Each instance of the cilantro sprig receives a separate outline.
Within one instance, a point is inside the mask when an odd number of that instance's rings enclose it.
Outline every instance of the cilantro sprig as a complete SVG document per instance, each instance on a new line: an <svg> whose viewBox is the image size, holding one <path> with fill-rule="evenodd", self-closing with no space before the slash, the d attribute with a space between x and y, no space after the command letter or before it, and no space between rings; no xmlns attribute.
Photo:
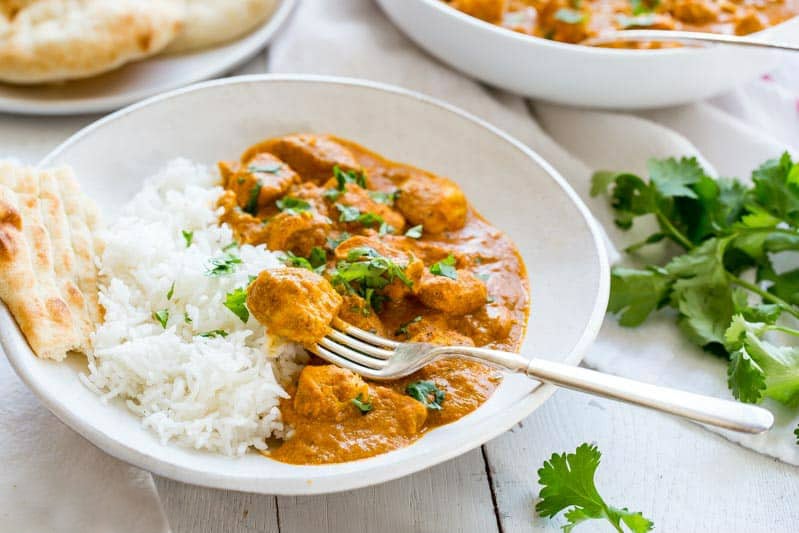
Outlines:
<svg viewBox="0 0 799 533"><path fill-rule="evenodd" d="M597 490L594 478L601 459L601 453L596 446L583 443L572 453L553 454L538 471L538 483L543 486L540 495L540 500L536 505L536 510L540 515L550 518L565 510L564 517L568 520L562 529L568 533L579 524L593 519L606 520L620 533L625 531L622 524L635 533L645 533L652 530L654 526L653 522L646 518L639 512L632 512L625 508L617 508L606 503Z"/></svg>
<svg viewBox="0 0 799 533"><path fill-rule="evenodd" d="M355 398L351 399L351 403L352 403L358 408L362 415L364 415L373 410L373 404L369 401L368 397L364 398L360 392Z"/></svg>
<svg viewBox="0 0 799 533"><path fill-rule="evenodd" d="M429 270L432 274L449 278L455 280L457 279L457 272L455 267L456 263L455 257L451 254L444 259L431 265Z"/></svg>
<svg viewBox="0 0 799 533"><path fill-rule="evenodd" d="M446 396L445 391L440 390L433 381L426 380L422 380L408 384L405 390L406 394L421 402L427 409L434 410L441 410Z"/></svg>
<svg viewBox="0 0 799 533"><path fill-rule="evenodd" d="M351 294L356 294L364 298L373 309L379 310L386 297L379 292L396 279L398 279L409 288L414 283L407 277L403 268L390 259L383 256L373 248L367 247L358 247L350 250L345 260L338 262L331 283L335 286Z"/></svg>
<svg viewBox="0 0 799 533"><path fill-rule="evenodd" d="M799 348L776 344L772 337L776 331L799 338L799 331L786 326L782 317L799 318L799 268L780 268L789 253L799 252L799 165L786 153L780 158L768 161L752 172L752 185L733 179L714 179L707 174L695 158L651 160L648 165L649 180L627 173L598 172L593 178L592 194L609 193L617 227L627 231L641 217L653 217L658 225L658 231L626 249L631 253L663 240L673 241L679 251L659 264L650 264L641 268L613 267L608 312L618 315L620 325L632 327L640 325L656 310L666 307L676 309L679 328L698 346L729 359L728 384L733 395L741 401L755 403L767 397L791 406L799 406Z"/></svg>

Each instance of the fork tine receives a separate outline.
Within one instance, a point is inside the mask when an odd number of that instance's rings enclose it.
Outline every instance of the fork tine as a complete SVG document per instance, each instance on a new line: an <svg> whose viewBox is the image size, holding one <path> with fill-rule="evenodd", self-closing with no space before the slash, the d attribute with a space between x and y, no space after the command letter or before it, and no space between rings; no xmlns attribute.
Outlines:
<svg viewBox="0 0 799 533"><path fill-rule="evenodd" d="M344 333L368 343L377 346L381 346L393 350L398 347L400 343L372 334L366 331L351 325L337 318L335 318L332 323L333 327Z"/></svg>
<svg viewBox="0 0 799 533"><path fill-rule="evenodd" d="M342 357L318 344L315 344L312 348L317 355L323 359L338 366L352 371L364 377L375 379L380 379L380 374L379 372L360 365Z"/></svg>
<svg viewBox="0 0 799 533"><path fill-rule="evenodd" d="M329 338L339 343L376 358L387 360L393 355L393 351L385 350L360 341L354 337L342 333L336 330L332 330L328 335Z"/></svg>
<svg viewBox="0 0 799 533"><path fill-rule="evenodd" d="M344 358L374 370L381 370L387 365L385 361L363 354L352 349L348 346L335 342L330 337L326 337L318 342L318 345Z"/></svg>

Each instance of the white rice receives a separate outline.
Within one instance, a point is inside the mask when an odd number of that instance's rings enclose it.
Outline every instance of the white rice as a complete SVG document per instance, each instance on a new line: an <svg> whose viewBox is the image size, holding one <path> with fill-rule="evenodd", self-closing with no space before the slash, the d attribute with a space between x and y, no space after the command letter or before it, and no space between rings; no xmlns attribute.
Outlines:
<svg viewBox="0 0 799 533"><path fill-rule="evenodd" d="M248 284L249 276L281 265L276 255L261 246L245 246L228 250L242 260L232 274L216 277L206 275L209 259L226 254L222 249L234 240L228 225L218 226L215 204L222 191L214 174L186 160L175 160L150 179L112 223L104 236L106 247L101 257L101 302L105 310L105 321L94 334L94 355L89 358L89 374L82 379L105 399L120 397L164 443L171 440L179 445L233 455L244 454L250 446L265 450L267 437L281 437L284 431L278 407L279 398L287 396L276 378L273 367L290 374L305 354L300 347L268 335L252 316L245 325L224 303L227 293ZM153 317L153 313L167 308L169 315L166 329ZM198 334L223 329L229 336L208 338ZM187 248L182 231L193 231L192 244ZM170 300L166 297L174 281L174 292Z"/></svg>

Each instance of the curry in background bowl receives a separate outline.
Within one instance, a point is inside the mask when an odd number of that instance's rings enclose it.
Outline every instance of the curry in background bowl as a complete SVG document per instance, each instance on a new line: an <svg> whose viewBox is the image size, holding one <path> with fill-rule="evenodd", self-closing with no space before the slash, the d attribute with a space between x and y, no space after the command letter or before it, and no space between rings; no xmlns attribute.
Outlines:
<svg viewBox="0 0 799 533"><path fill-rule="evenodd" d="M487 22L524 34L567 43L577 43L606 32L629 29L684 30L740 35L754 33L779 24L799 14L799 0L442 0L452 7ZM618 42L610 46L626 48L658 48L677 45L670 43L646 42Z"/></svg>
<svg viewBox="0 0 799 533"><path fill-rule="evenodd" d="M515 244L476 212L456 182L406 164L393 162L350 141L328 135L298 134L265 140L247 149L239 161L219 163L225 192L218 201L223 210L220 220L230 225L239 244L265 244L271 250L284 252L287 269L265 270L249 285L247 305L254 317L275 334L310 347L325 335L334 316L359 328L393 340L449 345L483 346L518 351L525 330L529 306L527 271ZM479 363L455 358L441 360L404 379L386 383L369 383L351 372L315 359L285 386L291 397L281 400L282 420L292 428L286 441L265 454L274 459L295 464L322 464L365 458L408 445L433 428L452 422L477 409L492 394L501 379L496 371Z"/></svg>

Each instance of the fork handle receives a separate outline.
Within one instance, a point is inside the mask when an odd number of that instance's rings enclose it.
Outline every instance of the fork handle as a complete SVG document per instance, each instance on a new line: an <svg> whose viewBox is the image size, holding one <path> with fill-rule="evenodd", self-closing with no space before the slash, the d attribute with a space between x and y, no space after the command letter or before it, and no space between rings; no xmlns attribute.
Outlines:
<svg viewBox="0 0 799 533"><path fill-rule="evenodd" d="M512 353L476 348L468 348L462 351L459 347L458 353L520 373L547 383L660 411L702 423L740 432L756 434L769 430L775 421L773 415L767 410L756 406L659 386L579 367L537 358L530 360Z"/></svg>

